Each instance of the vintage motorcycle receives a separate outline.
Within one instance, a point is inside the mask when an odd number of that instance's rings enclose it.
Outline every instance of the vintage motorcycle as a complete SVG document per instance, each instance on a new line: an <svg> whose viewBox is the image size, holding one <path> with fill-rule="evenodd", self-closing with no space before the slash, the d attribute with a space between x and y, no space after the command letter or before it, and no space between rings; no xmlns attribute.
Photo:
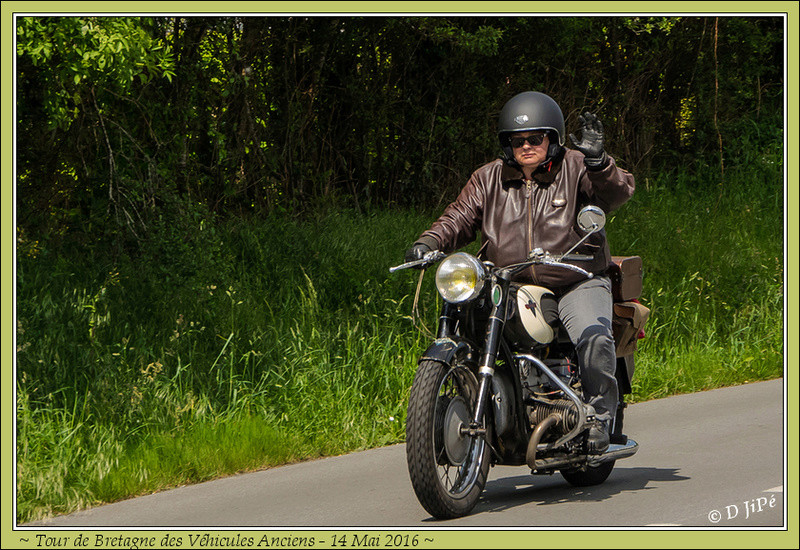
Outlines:
<svg viewBox="0 0 800 550"><path fill-rule="evenodd" d="M588 454L585 442L587 432L596 422L593 408L583 401L575 349L557 319L551 293L545 288L511 282L515 274L532 265L558 266L592 277L591 273L569 262L592 257L573 253L590 235L603 229L606 217L600 207L586 206L577 215L577 225L586 235L567 252L556 256L536 248L525 262L500 268L462 251L449 255L432 250L422 259L390 268L391 272L412 267L426 268L438 262L436 285L443 300L436 337L421 357L410 394L406 422L407 462L412 485L420 503L434 518L447 519L468 515L477 503L485 485L490 465L527 465L533 474L551 474L557 471L573 486L589 486L605 482L617 460L632 456L638 449L637 443L623 434L624 394L630 393L636 343L641 336L650 310L637 301L641 292L641 260L638 256L614 258L611 275L614 298L614 334L616 346L619 401L611 430L611 444L603 454Z"/></svg>

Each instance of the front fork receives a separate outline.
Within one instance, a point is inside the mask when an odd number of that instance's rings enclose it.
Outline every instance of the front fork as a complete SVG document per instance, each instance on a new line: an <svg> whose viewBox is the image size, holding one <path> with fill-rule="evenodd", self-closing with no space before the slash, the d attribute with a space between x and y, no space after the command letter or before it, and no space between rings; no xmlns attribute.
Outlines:
<svg viewBox="0 0 800 550"><path fill-rule="evenodd" d="M508 298L511 279L511 273L506 270L500 270L492 281L491 296L493 308L487 325L484 350L480 363L478 372L479 390L475 411L469 428L462 428L463 431L473 436L478 435L483 436L486 432L486 427L484 423L484 418L498 351L505 321L508 314Z"/></svg>

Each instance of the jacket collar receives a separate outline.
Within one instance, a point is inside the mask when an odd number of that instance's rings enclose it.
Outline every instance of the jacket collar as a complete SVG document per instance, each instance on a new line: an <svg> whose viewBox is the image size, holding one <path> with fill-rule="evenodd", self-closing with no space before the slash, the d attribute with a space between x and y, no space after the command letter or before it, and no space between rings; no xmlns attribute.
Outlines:
<svg viewBox="0 0 800 550"><path fill-rule="evenodd" d="M533 180L538 184L546 186L550 184L554 181L556 176L561 169L563 162L564 155L560 155L555 158L539 166L535 171L533 175ZM502 183L505 184L514 181L524 181L524 174L520 169L503 161L501 176Z"/></svg>

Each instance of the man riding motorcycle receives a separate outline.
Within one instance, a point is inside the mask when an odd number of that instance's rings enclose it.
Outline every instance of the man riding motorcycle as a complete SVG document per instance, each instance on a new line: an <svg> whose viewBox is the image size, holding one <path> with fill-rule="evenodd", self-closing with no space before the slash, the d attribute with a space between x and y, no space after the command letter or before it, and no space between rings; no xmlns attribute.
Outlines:
<svg viewBox="0 0 800 550"><path fill-rule="evenodd" d="M406 253L406 261L420 260L430 250L451 252L473 241L478 230L482 235L482 255L499 267L524 261L535 248L556 253L567 252L581 237L575 226L576 213L583 206L594 203L607 213L622 205L632 196L635 186L633 175L620 168L604 149L603 126L599 119L589 112L580 117L581 139L569 134L575 149L564 148L565 125L561 109L551 97L539 92L530 91L517 94L505 104L499 116L498 135L503 152L502 157L477 169L456 199ZM577 351L582 385L586 402L593 407L598 424L589 430L586 449L593 454L603 453L609 446L610 423L614 416L618 393L615 376L616 360L612 328L612 290L607 271L612 261L604 230L598 231L575 250L575 259L565 259L593 273L596 277L586 280L573 271L543 266L532 267L519 274L514 281L545 286L555 294L558 315Z"/></svg>

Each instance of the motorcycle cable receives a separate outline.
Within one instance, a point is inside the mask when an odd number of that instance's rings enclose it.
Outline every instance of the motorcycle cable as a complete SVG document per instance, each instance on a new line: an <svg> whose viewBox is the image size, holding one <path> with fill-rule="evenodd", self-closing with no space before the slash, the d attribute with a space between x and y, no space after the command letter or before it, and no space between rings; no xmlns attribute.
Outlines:
<svg viewBox="0 0 800 550"><path fill-rule="evenodd" d="M428 338L432 339L436 338L424 323L422 316L419 310L419 298L421 291L422 284L425 272L427 268L422 268L419 275L412 307L412 322L415 328L422 333Z"/></svg>

